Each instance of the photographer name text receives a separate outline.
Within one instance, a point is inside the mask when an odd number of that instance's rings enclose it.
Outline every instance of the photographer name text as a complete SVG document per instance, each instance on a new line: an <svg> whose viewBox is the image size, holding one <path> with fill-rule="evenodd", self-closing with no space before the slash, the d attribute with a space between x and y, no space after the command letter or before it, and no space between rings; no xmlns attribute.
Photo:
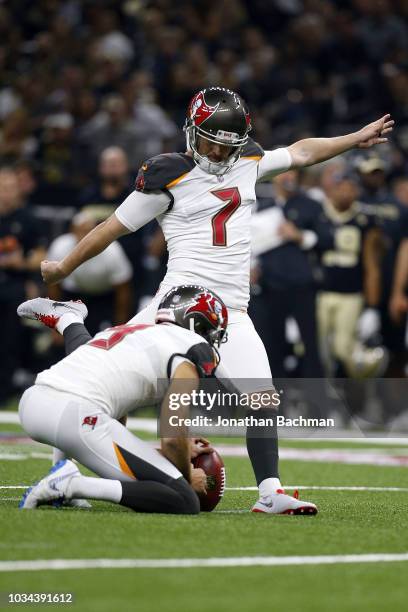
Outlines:
<svg viewBox="0 0 408 612"><path fill-rule="evenodd" d="M275 427L322 427L326 428L331 427L335 427L335 420L332 418L308 418L300 416L295 418L289 418L282 415L277 415L273 417L261 418L253 415L249 415L241 418L227 418L219 416L215 418L199 415L191 418L181 417L177 415L173 415L169 417L169 425L172 427Z"/></svg>

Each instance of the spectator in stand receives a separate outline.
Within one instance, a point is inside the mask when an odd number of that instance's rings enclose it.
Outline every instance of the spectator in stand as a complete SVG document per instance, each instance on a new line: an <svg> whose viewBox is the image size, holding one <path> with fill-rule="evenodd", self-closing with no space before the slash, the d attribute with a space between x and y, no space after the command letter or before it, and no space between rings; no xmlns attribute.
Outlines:
<svg viewBox="0 0 408 612"><path fill-rule="evenodd" d="M361 181L361 200L366 203L371 204L388 204L396 201L389 189L387 184L386 165L384 161L379 156L371 156L358 162L357 167Z"/></svg>
<svg viewBox="0 0 408 612"><path fill-rule="evenodd" d="M24 202L16 173L13 169L5 167L0 170L0 316L3 324L2 339L0 343L0 408L12 397L15 391L13 385L13 374L21 363L20 353L22 346L22 328L19 320L15 315L16 308L21 299L26 299L26 285L33 272L38 270L46 251L44 242L39 225L29 210L24 207Z"/></svg>
<svg viewBox="0 0 408 612"><path fill-rule="evenodd" d="M93 121L87 128L82 130L82 141L88 148L91 159L97 159L104 149L111 146L117 146L124 150L129 161L130 166L135 172L142 162L146 159L161 152L163 139L176 134L176 128L170 121L165 118L163 113L156 108L145 103L135 103L129 113L124 98L116 94L112 94L106 98L103 104L103 110L99 115L98 120Z"/></svg>
<svg viewBox="0 0 408 612"><path fill-rule="evenodd" d="M131 184L128 159L124 150L116 146L112 146L103 150L100 154L98 168L99 180L84 189L80 195L79 200L81 205L92 206L101 206L110 205L109 215L115 207L126 198L129 192Z"/></svg>
<svg viewBox="0 0 408 612"><path fill-rule="evenodd" d="M30 134L30 128L29 115L25 110L18 108L7 116L6 120L4 121L3 128L0 132L0 163L6 164L10 164L20 159L28 159L33 157L37 146L36 139Z"/></svg>
<svg viewBox="0 0 408 612"><path fill-rule="evenodd" d="M23 160L16 163L14 166L18 179L20 188L24 201L27 206L38 205L42 204L41 196L38 192L38 169L35 163L27 160Z"/></svg>
<svg viewBox="0 0 408 612"><path fill-rule="evenodd" d="M57 113L48 116L44 122L42 136L36 158L41 170L38 196L41 200L42 204L49 205L71 206L77 203L78 191L80 184L81 163L75 141L73 130L73 117L67 113Z"/></svg>
<svg viewBox="0 0 408 612"><path fill-rule="evenodd" d="M369 61L376 65L382 62L392 59L397 49L407 50L408 30L406 22L396 15L393 3L389 0L379 0L369 2L361 0L354 0L354 4L362 16L358 24L360 38L364 46L365 53Z"/></svg>
<svg viewBox="0 0 408 612"><path fill-rule="evenodd" d="M157 94L153 86L151 75L147 71L139 70L133 74L122 88L122 92L133 120L133 125L139 139L137 155L143 160L166 151L173 151L178 138L182 137L180 144L184 144L184 139L180 130L157 103Z"/></svg>
<svg viewBox="0 0 408 612"><path fill-rule="evenodd" d="M82 143L87 147L90 157L96 162L103 150L111 146L117 146L124 150L129 161L130 166L136 170L146 157L146 146L145 139L141 140L139 134L137 127L132 117L128 111L123 97L117 94L113 94L105 98L102 111L96 119L90 122L87 127L83 127L81 137Z"/></svg>
<svg viewBox="0 0 408 612"><path fill-rule="evenodd" d="M59 300L70 300L81 299L86 302L89 309L87 324L89 330L92 335L110 326L126 323L133 311L131 287L132 266L118 242L113 242L106 250L82 265L72 274L62 281L60 285L49 287L48 291L50 299ZM61 235L52 242L49 248L47 257L51 259L64 257L96 224L91 215L85 212L80 212L75 215L72 222L70 233Z"/></svg>

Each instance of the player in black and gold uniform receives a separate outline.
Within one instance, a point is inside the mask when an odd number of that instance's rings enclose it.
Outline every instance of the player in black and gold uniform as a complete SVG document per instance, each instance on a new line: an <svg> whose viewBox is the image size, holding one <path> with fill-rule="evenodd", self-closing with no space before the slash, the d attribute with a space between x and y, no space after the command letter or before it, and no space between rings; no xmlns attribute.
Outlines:
<svg viewBox="0 0 408 612"><path fill-rule="evenodd" d="M318 327L323 360L329 373L334 373L334 363L339 363L347 376L354 377L372 376L378 374L385 361L385 354L382 348L368 348L361 343L359 331L365 336L367 327L376 328L376 311L380 298L380 268L381 236L371 207L358 201L358 185L354 176L350 174L344 174L339 176L328 194L323 207L332 226L333 246L322 254L323 284L318 300Z"/></svg>

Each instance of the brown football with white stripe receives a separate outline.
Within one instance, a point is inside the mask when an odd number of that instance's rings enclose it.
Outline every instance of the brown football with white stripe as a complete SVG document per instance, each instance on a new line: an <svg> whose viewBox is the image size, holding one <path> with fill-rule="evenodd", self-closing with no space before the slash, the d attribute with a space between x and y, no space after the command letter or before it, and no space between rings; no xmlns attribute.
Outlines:
<svg viewBox="0 0 408 612"><path fill-rule="evenodd" d="M193 459L193 463L194 467L203 469L207 477L207 495L200 495L200 501L201 511L210 512L215 508L222 498L225 488L225 467L222 459L216 450L207 454L202 454Z"/></svg>

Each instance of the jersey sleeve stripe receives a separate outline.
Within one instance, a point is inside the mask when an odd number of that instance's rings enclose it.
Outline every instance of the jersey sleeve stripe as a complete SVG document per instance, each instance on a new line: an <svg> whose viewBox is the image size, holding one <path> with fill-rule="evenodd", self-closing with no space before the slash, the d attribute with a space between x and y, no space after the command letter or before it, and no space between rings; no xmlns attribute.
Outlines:
<svg viewBox="0 0 408 612"><path fill-rule="evenodd" d="M249 159L253 160L258 161L263 158L262 157L261 155L257 156L242 156L241 159Z"/></svg>

